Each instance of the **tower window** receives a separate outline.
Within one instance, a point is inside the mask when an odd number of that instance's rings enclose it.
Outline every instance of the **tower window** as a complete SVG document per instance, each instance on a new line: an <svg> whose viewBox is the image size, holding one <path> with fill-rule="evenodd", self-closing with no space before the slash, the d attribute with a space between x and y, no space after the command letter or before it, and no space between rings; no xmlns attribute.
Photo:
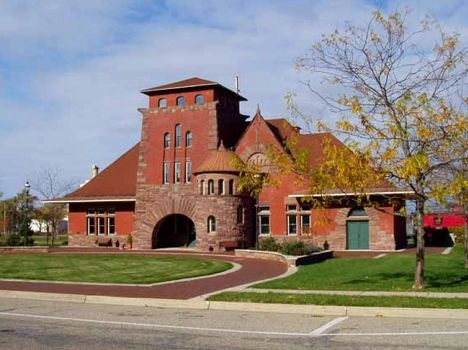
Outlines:
<svg viewBox="0 0 468 350"><path fill-rule="evenodd" d="M214 193L214 180L210 179L208 181L208 195L213 195Z"/></svg>
<svg viewBox="0 0 468 350"><path fill-rule="evenodd" d="M177 97L176 101L176 105L179 106L185 106L185 98L184 96L181 96Z"/></svg>
<svg viewBox="0 0 468 350"><path fill-rule="evenodd" d="M170 135L169 133L165 133L164 136L164 148L169 148L170 146Z"/></svg>
<svg viewBox="0 0 468 350"><path fill-rule="evenodd" d="M209 216L207 222L207 229L208 233L216 232L216 218L213 216Z"/></svg>
<svg viewBox="0 0 468 350"><path fill-rule="evenodd" d="M196 95L195 98L195 103L198 105L200 105L204 104L204 96L200 94L198 95Z"/></svg>
<svg viewBox="0 0 468 350"><path fill-rule="evenodd" d="M188 160L186 161L185 176L185 181L186 183L190 183L191 182L192 170L192 165L190 160Z"/></svg>
<svg viewBox="0 0 468 350"><path fill-rule="evenodd" d="M169 173L170 163L168 162L164 162L163 169L163 183L165 184L169 183Z"/></svg>
<svg viewBox="0 0 468 350"><path fill-rule="evenodd" d="M192 135L191 131L188 131L186 134L186 147L188 147L192 146Z"/></svg>
<svg viewBox="0 0 468 350"><path fill-rule="evenodd" d="M174 165L174 182L176 183L180 183L180 173L181 171L180 166L180 162L175 162Z"/></svg>
<svg viewBox="0 0 468 350"><path fill-rule="evenodd" d="M159 99L158 103L158 107L161 108L166 108L167 106L167 100L164 98L160 98L162 99Z"/></svg>
<svg viewBox="0 0 468 350"><path fill-rule="evenodd" d="M223 179L219 179L218 182L218 193L219 195L223 195L224 193L224 181Z"/></svg>
<svg viewBox="0 0 468 350"><path fill-rule="evenodd" d="M180 147L181 145L181 137L182 135L181 126L180 124L176 124L175 129L175 147Z"/></svg>

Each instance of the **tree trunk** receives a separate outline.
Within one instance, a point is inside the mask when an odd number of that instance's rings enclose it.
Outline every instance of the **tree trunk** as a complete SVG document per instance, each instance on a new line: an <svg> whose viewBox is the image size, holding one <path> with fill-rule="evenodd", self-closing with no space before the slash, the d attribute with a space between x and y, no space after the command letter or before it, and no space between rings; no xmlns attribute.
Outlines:
<svg viewBox="0 0 468 350"><path fill-rule="evenodd" d="M415 228L417 233L416 242L416 260L415 277L414 282L413 289L422 289L424 285L424 271L425 253L424 230L423 218L424 210L424 199L418 198L416 201L416 223Z"/></svg>

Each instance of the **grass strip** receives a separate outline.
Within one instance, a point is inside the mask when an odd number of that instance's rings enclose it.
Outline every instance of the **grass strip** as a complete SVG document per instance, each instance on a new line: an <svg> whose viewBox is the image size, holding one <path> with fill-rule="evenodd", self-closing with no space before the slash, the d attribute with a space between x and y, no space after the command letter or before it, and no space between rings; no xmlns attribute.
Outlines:
<svg viewBox="0 0 468 350"><path fill-rule="evenodd" d="M152 256L116 254L81 254L77 255L29 254L21 255L0 255L0 278L9 279L41 280L56 281L107 283L136 284L148 284L193 277L203 276L221 272L233 267L230 263L203 259L171 256Z"/></svg>
<svg viewBox="0 0 468 350"><path fill-rule="evenodd" d="M411 291L414 279L415 255L394 253L378 259L366 258L334 258L315 264L300 267L296 273L288 277L255 285L254 288L277 289L322 290L384 291ZM463 247L455 247L449 255L426 254L424 283L425 281L424 291L443 292L468 292L468 269L464 268Z"/></svg>
<svg viewBox="0 0 468 350"><path fill-rule="evenodd" d="M418 297L396 296L351 296L337 295L315 294L287 294L270 292L266 293L240 292L224 292L208 297L209 301L247 302L256 303L298 304L301 305L317 305L322 306L326 305L341 306L385 307L412 308L433 308L456 309L468 309L468 299L456 298L432 298Z"/></svg>

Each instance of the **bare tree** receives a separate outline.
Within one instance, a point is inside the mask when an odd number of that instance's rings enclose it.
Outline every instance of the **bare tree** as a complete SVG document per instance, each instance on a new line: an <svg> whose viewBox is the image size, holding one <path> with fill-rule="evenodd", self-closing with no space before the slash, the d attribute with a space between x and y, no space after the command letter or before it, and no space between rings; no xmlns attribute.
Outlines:
<svg viewBox="0 0 468 350"><path fill-rule="evenodd" d="M52 168L43 168L31 182L31 189L36 192L41 200L49 200L58 198L70 192L76 186L76 182L72 180L65 180L60 169L50 167ZM39 216L46 222L47 238L47 244L49 244L49 237L51 234L52 240L52 245L54 245L54 240L58 233L59 223L65 216L67 212L67 206L63 203L45 203L38 209L40 212Z"/></svg>
<svg viewBox="0 0 468 350"><path fill-rule="evenodd" d="M357 154L367 160L374 169L399 188L413 191L415 195L417 246L414 288L422 288L424 275L424 231L422 218L426 201L434 196L433 189L438 187L437 173L468 157L462 152L453 152L453 146L466 136L468 128L466 115L467 99L463 96L467 78L466 47L459 48L459 34L447 35L436 22L425 19L418 31L410 32L405 24L408 12L392 13L387 17L376 11L369 22L363 27L348 25L341 31L337 30L313 44L309 52L298 60L298 70L310 73L314 78L307 85L311 93L340 117L335 125L319 120L318 127L352 140L351 147ZM350 167L345 158L334 163L338 172ZM433 46L430 50L420 46L422 37L431 38ZM303 114L298 114L310 126L311 120ZM352 174L361 170L356 168L341 172ZM333 185L334 177L328 177L329 184ZM319 87L314 83L318 80L322 81ZM293 111L300 111L296 106L292 106ZM336 87L327 90L327 85ZM323 181L327 174L321 174Z"/></svg>

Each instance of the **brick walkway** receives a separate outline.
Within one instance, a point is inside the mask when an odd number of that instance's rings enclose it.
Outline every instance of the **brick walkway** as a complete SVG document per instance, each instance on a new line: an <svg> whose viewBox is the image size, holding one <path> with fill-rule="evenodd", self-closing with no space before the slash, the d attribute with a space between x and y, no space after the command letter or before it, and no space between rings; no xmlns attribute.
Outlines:
<svg viewBox="0 0 468 350"><path fill-rule="evenodd" d="M228 288L246 284L265 279L280 276L288 270L286 264L281 262L261 259L236 257L232 254L204 254L189 252L178 252L154 251L152 252L130 252L138 254L164 255L173 254L206 259L232 262L241 265L241 268L234 272L210 277L149 286L139 286L103 285L89 284L34 282L0 280L0 295L2 290L11 290L88 295L97 295L127 297L178 299L184 300L211 293ZM99 252L120 253L116 250L98 250ZM72 251L67 250L70 254Z"/></svg>

